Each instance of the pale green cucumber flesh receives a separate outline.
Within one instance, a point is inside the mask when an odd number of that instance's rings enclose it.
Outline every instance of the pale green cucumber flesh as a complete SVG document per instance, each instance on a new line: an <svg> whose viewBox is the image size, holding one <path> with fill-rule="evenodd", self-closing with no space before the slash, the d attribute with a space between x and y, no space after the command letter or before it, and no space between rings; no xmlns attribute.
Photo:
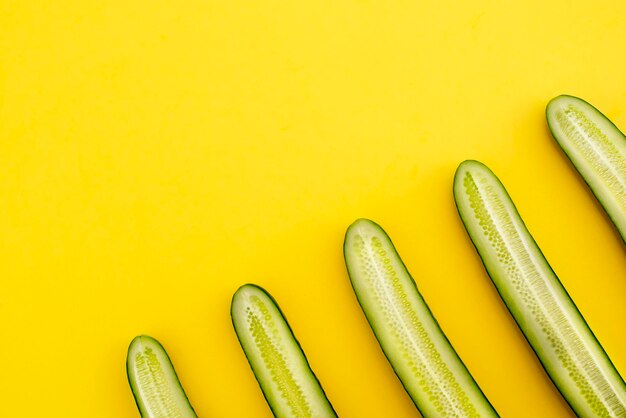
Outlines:
<svg viewBox="0 0 626 418"><path fill-rule="evenodd" d="M476 161L465 161L457 169L454 184L454 196L458 211L468 233L479 254L488 273L506 305L548 374L574 411L580 416L609 417L626 417L626 385L565 290L525 226L508 194L499 180L486 166Z"/></svg>
<svg viewBox="0 0 626 418"><path fill-rule="evenodd" d="M547 122L553 136L588 185L611 219L626 243L626 137L610 120L594 107L582 99L572 96L562 95L551 100L547 106L546 113Z"/></svg>
<svg viewBox="0 0 626 418"><path fill-rule="evenodd" d="M198 418L187 398L167 353L158 341L148 336L143 335L135 338L129 346L127 358L127 375L131 389L141 416L145 418Z"/></svg>
<svg viewBox="0 0 626 418"><path fill-rule="evenodd" d="M441 330L426 304L389 238L382 228L370 220L359 219L348 228L344 244L344 254L347 268L354 291L369 323L382 349L407 392L423 415L427 417L481 417L498 416Z"/></svg>
<svg viewBox="0 0 626 418"><path fill-rule="evenodd" d="M236 334L254 374L271 409L276 417L296 417L300 418L319 417L337 417L335 413L293 333L273 298L263 289L255 285L248 284L239 288L233 297L231 308L231 316Z"/></svg>

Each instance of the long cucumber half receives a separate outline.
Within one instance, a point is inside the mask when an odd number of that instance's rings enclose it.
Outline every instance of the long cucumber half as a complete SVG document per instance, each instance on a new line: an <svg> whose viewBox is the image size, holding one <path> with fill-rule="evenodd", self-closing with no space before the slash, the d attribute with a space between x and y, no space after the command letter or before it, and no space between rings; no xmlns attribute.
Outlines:
<svg viewBox="0 0 626 418"><path fill-rule="evenodd" d="M381 347L407 392L423 415L427 417L494 417L498 416L439 327L388 236L380 226L368 219L359 219L347 229L344 245L345 262L354 291L369 323Z"/></svg>
<svg viewBox="0 0 626 418"><path fill-rule="evenodd" d="M551 100L547 106L546 111L547 122L554 138L572 162L616 226L626 243L626 137L613 123L594 107L582 99L573 96L561 95Z"/></svg>
<svg viewBox="0 0 626 418"><path fill-rule="evenodd" d="M316 377L311 369L301 348L275 301L265 290L255 285L248 284L239 288L233 296L231 311L233 325L240 343L256 378L271 409L276 417L308 418L313 417L337 417L333 409Z"/></svg>
<svg viewBox="0 0 626 418"><path fill-rule="evenodd" d="M626 385L622 379L548 263L524 224L507 192L497 177L484 165L476 161L465 161L458 167L454 181L454 196L459 214L498 292L550 377L577 415L583 417L626 417Z"/></svg>
<svg viewBox="0 0 626 418"><path fill-rule="evenodd" d="M134 338L129 347L127 358L127 375L131 389L141 416L145 418L198 418L185 394L167 353L159 342L151 337L143 335Z"/></svg>

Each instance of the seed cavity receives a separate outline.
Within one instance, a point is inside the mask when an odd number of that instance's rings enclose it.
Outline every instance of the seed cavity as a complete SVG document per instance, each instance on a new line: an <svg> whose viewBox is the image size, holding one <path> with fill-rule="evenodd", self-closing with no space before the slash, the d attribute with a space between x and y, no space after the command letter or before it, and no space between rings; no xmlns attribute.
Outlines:
<svg viewBox="0 0 626 418"><path fill-rule="evenodd" d="M351 245L353 252L357 257L358 277L364 280L368 295L382 319L381 323L393 337L393 344L399 351L404 364L403 369L410 373L411 380L419 385L421 391L436 409L438 415L444 417L460 416L467 417L479 417L478 412L440 354L414 308L414 298L408 294L403 284L407 279L408 273L403 269L399 272L396 266L402 266L401 261L393 248L389 248L374 231L363 228L354 236Z"/></svg>
<svg viewBox="0 0 626 418"><path fill-rule="evenodd" d="M534 245L525 241L522 237L524 227L514 221L516 215L511 205L507 205L500 187L496 187L486 174L478 173L474 175L467 170L463 179L464 188L474 215L489 246L489 252L495 254L507 281L512 285L512 293L525 317L523 321L531 324L542 340L547 341L549 347L542 348L553 353L561 367L565 370L596 417L626 416L626 407L619 399L589 351L585 346L573 323L556 299L548 284L548 280L559 280L545 276L535 262L527 247Z"/></svg>
<svg viewBox="0 0 626 418"><path fill-rule="evenodd" d="M150 347L144 347L144 351L140 351L135 354L135 367L138 383L139 390L141 391L145 406L148 410L151 417L162 417L183 418L183 415L178 406L170 389L170 385L158 357Z"/></svg>
<svg viewBox="0 0 626 418"><path fill-rule="evenodd" d="M295 379L290 362L286 356L285 343L282 338L279 328L286 325L276 323L272 315L277 313L271 313L263 299L252 294L249 298L249 305L246 309L246 318L249 332L262 359L264 367L268 370L280 396L286 403L293 416L306 418L313 417L313 411L301 387Z"/></svg>
<svg viewBox="0 0 626 418"><path fill-rule="evenodd" d="M585 112L573 104L569 104L555 112L555 118L565 137L569 139L571 145L577 152L584 163L605 186L615 198L622 213L626 213L626 155L618 147Z"/></svg>

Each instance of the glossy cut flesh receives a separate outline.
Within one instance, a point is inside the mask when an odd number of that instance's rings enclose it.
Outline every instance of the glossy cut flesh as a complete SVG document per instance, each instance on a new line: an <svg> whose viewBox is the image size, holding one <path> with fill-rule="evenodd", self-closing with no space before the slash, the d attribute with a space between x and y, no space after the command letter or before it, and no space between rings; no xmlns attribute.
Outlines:
<svg viewBox="0 0 626 418"><path fill-rule="evenodd" d="M622 379L546 260L524 224L508 194L496 176L484 164L474 161L466 161L459 166L455 176L454 195L458 211L470 237L478 252L489 275L506 305L550 377L577 415L587 417L626 417L626 386Z"/></svg>
<svg viewBox="0 0 626 418"><path fill-rule="evenodd" d="M347 229L344 247L345 261L352 285L359 302L381 347L403 385L419 410L425 417L494 417L498 416L446 338L422 297L389 238L380 226L366 219L359 219Z"/></svg>
<svg viewBox="0 0 626 418"><path fill-rule="evenodd" d="M233 297L231 308L231 316L237 336L250 365L266 399L275 417L296 417L300 418L319 417L337 417L322 388L310 367L303 352L275 301L265 290L255 285L248 284L239 288Z"/></svg>
<svg viewBox="0 0 626 418"><path fill-rule="evenodd" d="M550 101L546 109L547 122L553 136L581 175L616 226L624 241L626 242L626 137L613 123L594 107L585 101L572 96L563 95L557 97Z"/></svg>
<svg viewBox="0 0 626 418"><path fill-rule="evenodd" d="M127 357L127 373L130 386L141 416L145 418L198 418L186 396L167 353L158 341L148 336L138 336L130 344Z"/></svg>

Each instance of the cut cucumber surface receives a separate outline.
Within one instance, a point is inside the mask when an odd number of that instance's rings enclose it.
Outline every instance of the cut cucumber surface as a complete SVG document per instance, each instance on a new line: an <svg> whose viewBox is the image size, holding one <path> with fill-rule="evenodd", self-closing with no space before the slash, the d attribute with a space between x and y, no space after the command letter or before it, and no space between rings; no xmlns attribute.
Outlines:
<svg viewBox="0 0 626 418"><path fill-rule="evenodd" d="M458 167L454 181L454 196L459 214L498 292L550 377L577 415L583 417L626 417L626 385L595 337L531 236L504 187L490 169L476 161L465 161Z"/></svg>
<svg viewBox="0 0 626 418"><path fill-rule="evenodd" d="M145 418L198 418L186 396L167 353L159 342L153 338L144 335L136 337L129 346L127 358L127 373L130 386L141 416Z"/></svg>
<svg viewBox="0 0 626 418"><path fill-rule="evenodd" d="M546 111L547 122L554 138L572 162L616 226L625 243L626 241L626 137L613 123L594 107L582 99L572 96L562 95L551 100L547 106Z"/></svg>
<svg viewBox="0 0 626 418"><path fill-rule="evenodd" d="M368 219L359 219L348 228L344 244L345 262L354 291L366 317L384 353L416 406L425 417L494 417L498 416L439 327L388 236L380 226Z"/></svg>
<svg viewBox="0 0 626 418"><path fill-rule="evenodd" d="M239 288L232 298L231 315L236 334L255 376L272 411L276 417L283 418L335 417L337 416L312 370L302 350L275 301L265 290L255 285L248 284Z"/></svg>

